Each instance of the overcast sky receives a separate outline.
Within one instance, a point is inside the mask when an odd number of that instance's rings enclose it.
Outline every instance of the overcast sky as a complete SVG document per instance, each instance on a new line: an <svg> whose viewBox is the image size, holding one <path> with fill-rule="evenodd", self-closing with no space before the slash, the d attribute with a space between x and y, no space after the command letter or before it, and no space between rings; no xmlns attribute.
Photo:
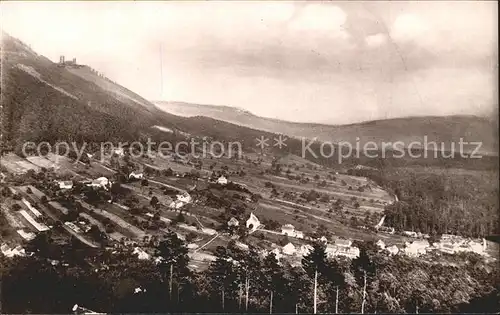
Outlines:
<svg viewBox="0 0 500 315"><path fill-rule="evenodd" d="M241 107L259 115L294 121L345 123L384 118L420 115L474 114L488 115L498 106L495 87L498 60L497 43L497 2L436 1L350 2L197 2L193 1L177 2L5 2L1 3L1 22L5 31L27 43L36 51L56 62L61 54L104 72L110 78L151 100L170 100Z"/></svg>

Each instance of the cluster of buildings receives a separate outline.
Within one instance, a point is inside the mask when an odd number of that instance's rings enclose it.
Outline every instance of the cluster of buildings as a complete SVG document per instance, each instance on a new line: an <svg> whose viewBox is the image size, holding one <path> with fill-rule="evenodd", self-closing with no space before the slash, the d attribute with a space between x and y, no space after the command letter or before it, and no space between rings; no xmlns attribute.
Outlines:
<svg viewBox="0 0 500 315"><path fill-rule="evenodd" d="M10 247L7 243L6 245L5 243L0 246L0 250L3 255L9 258L11 258L17 256L26 256L26 252L24 248L23 248L19 245L15 247Z"/></svg>
<svg viewBox="0 0 500 315"><path fill-rule="evenodd" d="M98 188L102 188L106 190L110 188L112 183L108 178L104 177L100 177L91 181L83 181L82 183L88 187ZM57 181L57 183L60 189L65 190L72 189L74 185L73 181Z"/></svg>
<svg viewBox="0 0 500 315"><path fill-rule="evenodd" d="M456 254L462 252L473 252L480 255L489 255L486 253L487 245L486 240L482 238L482 241L463 238L458 236L444 234L441 238L439 242L432 244L426 239L421 239L410 242L405 242L405 246L399 249L396 245L388 246L381 240L377 241L377 246L382 250L388 251L392 255L403 254L412 257L419 257L429 252L436 251L448 254Z"/></svg>
<svg viewBox="0 0 500 315"><path fill-rule="evenodd" d="M326 254L328 259L333 259L337 257L344 257L352 259L359 257L360 251L358 247L352 246L352 241L344 239L336 239L333 244L326 244ZM313 248L310 244L305 244L298 246L294 245L293 243L289 242L289 243L280 248L277 247L270 251L265 250L261 251L261 255L265 256L272 252L278 260L286 256L290 257L301 258L306 255L310 253Z"/></svg>
<svg viewBox="0 0 500 315"><path fill-rule="evenodd" d="M192 197L187 193L185 193L176 195L176 196L177 199L171 202L169 206L170 209L175 209L175 210L179 209L184 206L184 205L189 203L192 201Z"/></svg>
<svg viewBox="0 0 500 315"><path fill-rule="evenodd" d="M286 224L281 227L281 233L290 237L299 238L297 239L302 239L304 238L304 234L302 231L296 230L294 226L291 224Z"/></svg>
<svg viewBox="0 0 500 315"><path fill-rule="evenodd" d="M333 244L327 244L326 249L326 253L328 258L332 258L336 257L341 256L353 259L359 257L360 251L358 247L352 245L352 241L350 240L337 238Z"/></svg>

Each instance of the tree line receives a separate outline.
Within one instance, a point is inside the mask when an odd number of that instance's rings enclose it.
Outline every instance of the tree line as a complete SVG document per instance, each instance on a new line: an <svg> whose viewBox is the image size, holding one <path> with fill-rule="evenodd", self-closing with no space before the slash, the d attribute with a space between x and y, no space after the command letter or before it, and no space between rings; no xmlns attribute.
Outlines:
<svg viewBox="0 0 500 315"><path fill-rule="evenodd" d="M256 248L240 249L233 241L226 247L218 246L215 251L216 258L204 270L194 271L188 265L198 263L190 260L186 245L172 232L151 244L151 260L139 260L128 248L90 249L73 240L66 244L59 244L46 234L40 234L26 246L28 250L35 253L32 257L0 258L2 311L6 313L67 313L75 303L98 312L247 312L270 313L303 313L446 312L463 312L472 309L476 312L499 312L498 268L483 261L479 256L467 254L437 263L402 256L390 257L378 251L373 243L356 244L362 249L358 259L328 259L323 243L314 243L311 251L295 264L291 264L282 259L278 261L274 254L260 255Z"/></svg>

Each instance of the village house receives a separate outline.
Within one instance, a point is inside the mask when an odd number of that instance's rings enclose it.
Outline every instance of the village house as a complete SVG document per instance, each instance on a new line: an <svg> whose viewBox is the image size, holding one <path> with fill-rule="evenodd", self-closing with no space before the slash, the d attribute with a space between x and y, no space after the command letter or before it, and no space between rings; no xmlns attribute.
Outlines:
<svg viewBox="0 0 500 315"><path fill-rule="evenodd" d="M289 243L282 247L282 252L287 255L293 255L296 251L296 247L291 243Z"/></svg>
<svg viewBox="0 0 500 315"><path fill-rule="evenodd" d="M113 153L121 157L124 156L124 150L123 148L119 148L117 149L116 149L112 152L115 152Z"/></svg>
<svg viewBox="0 0 500 315"><path fill-rule="evenodd" d="M150 255L143 250L138 247L135 247L133 251L133 254L138 256L138 259L143 260L148 260L150 259Z"/></svg>
<svg viewBox="0 0 500 315"><path fill-rule="evenodd" d="M434 244L435 248L444 253L450 254L454 254L460 252L472 252L476 253L480 255L487 255L485 251L486 251L486 240L483 238L482 242L469 239L463 239L463 238L451 235L444 235L444 240L442 237L440 242Z"/></svg>
<svg viewBox="0 0 500 315"><path fill-rule="evenodd" d="M180 201L176 200L178 201L172 201L169 206L169 208L174 209L179 209L184 206L184 202Z"/></svg>
<svg viewBox="0 0 500 315"><path fill-rule="evenodd" d="M129 174L129 179L143 179L144 177L143 173L135 172L134 171Z"/></svg>
<svg viewBox="0 0 500 315"><path fill-rule="evenodd" d="M177 197L177 201L184 202L182 203L187 203L191 202L192 199L190 195L186 193L182 194L180 194L175 197Z"/></svg>
<svg viewBox="0 0 500 315"><path fill-rule="evenodd" d="M221 176L217 179L216 183L220 185L226 185L228 182L227 178L225 176Z"/></svg>
<svg viewBox="0 0 500 315"><path fill-rule="evenodd" d="M332 245L328 245L326 248L326 254L328 258L333 258L339 256L343 256L352 259L359 257L360 252L359 248L355 247L347 246Z"/></svg>
<svg viewBox="0 0 500 315"><path fill-rule="evenodd" d="M403 234L410 237L415 238L417 238L417 233L413 231L404 231Z"/></svg>
<svg viewBox="0 0 500 315"><path fill-rule="evenodd" d="M352 246L352 241L347 239L345 239L337 238L334 242L334 244L328 245L327 244L326 251L325 249L328 258L333 258L338 256L342 256L353 259L359 256L360 252L358 247Z"/></svg>
<svg viewBox="0 0 500 315"><path fill-rule="evenodd" d="M430 246L429 242L426 240L418 240L411 243L407 242L406 241L404 250L405 254L411 257L417 257L426 253Z"/></svg>
<svg viewBox="0 0 500 315"><path fill-rule="evenodd" d="M294 234L295 228L292 224L286 224L281 227L281 233L285 235L292 236Z"/></svg>
<svg viewBox="0 0 500 315"><path fill-rule="evenodd" d="M399 248L395 245L391 245L393 246L386 247L385 250L388 251L390 256L397 255L399 252Z"/></svg>
<svg viewBox="0 0 500 315"><path fill-rule="evenodd" d="M72 189L73 187L73 182L71 181L59 181L58 184L60 189Z"/></svg>
<svg viewBox="0 0 500 315"><path fill-rule="evenodd" d="M0 250L5 257L11 258L15 256L26 256L26 253L24 248L23 248L19 245L13 248L6 244L2 244L0 247Z"/></svg>
<svg viewBox="0 0 500 315"><path fill-rule="evenodd" d="M87 186L92 187L99 188L103 188L107 191L111 184L111 182L105 177L100 177L86 184Z"/></svg>
<svg viewBox="0 0 500 315"><path fill-rule="evenodd" d="M302 239L304 238L304 235L302 231L295 230L295 227L291 224L286 224L281 227L281 233L290 237L292 237Z"/></svg>

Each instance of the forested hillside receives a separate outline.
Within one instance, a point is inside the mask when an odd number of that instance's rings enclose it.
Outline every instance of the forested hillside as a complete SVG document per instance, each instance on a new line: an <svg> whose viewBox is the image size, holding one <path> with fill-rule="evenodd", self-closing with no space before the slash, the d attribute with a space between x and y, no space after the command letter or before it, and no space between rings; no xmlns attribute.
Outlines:
<svg viewBox="0 0 500 315"><path fill-rule="evenodd" d="M385 168L381 170L352 170L348 173L355 175L367 176L383 187L390 189L398 196L399 201L386 207L385 213L387 216L385 224L399 230L419 231L423 233L438 234L449 233L472 237L482 237L500 234L498 215L499 200L498 171L479 171L451 168L442 168L408 167L406 168Z"/></svg>

